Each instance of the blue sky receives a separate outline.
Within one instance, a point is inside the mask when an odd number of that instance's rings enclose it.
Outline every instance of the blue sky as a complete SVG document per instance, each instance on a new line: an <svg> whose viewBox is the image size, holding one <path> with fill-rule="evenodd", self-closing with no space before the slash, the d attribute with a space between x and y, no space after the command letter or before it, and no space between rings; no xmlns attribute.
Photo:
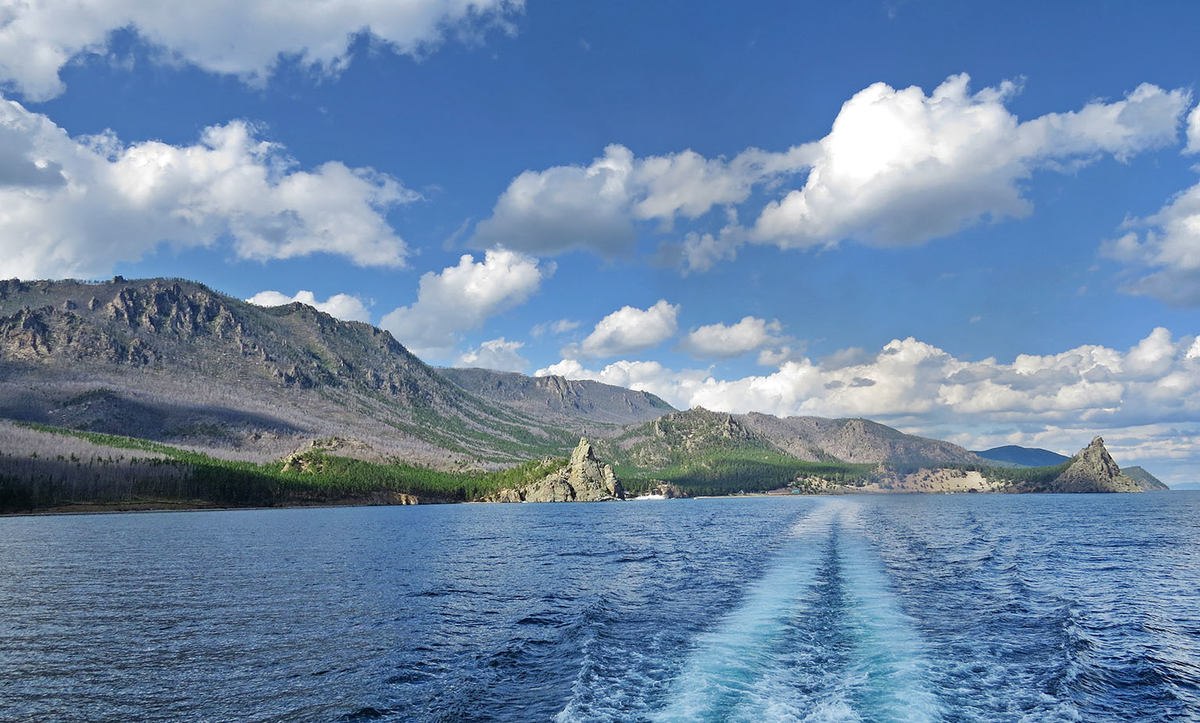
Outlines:
<svg viewBox="0 0 1200 723"><path fill-rule="evenodd" d="M298 2L285 15L260 1L216 2L176 10L91 0L77 5L0 3L0 277L183 276L262 304L300 298L342 316L382 325L432 363L477 365L595 379L652 390L678 406L871 418L972 446L1018 443L1071 452L1102 432L1121 463L1142 463L1176 483L1197 478L1200 431L1200 111L1196 111L1200 7L1194 4L869 2L835 4L547 3L352 0L335 10Z"/></svg>

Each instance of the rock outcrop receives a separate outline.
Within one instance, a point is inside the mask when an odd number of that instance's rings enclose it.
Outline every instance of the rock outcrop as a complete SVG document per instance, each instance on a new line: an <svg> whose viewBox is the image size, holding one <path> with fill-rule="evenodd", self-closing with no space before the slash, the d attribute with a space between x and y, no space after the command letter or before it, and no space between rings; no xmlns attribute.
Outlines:
<svg viewBox="0 0 1200 723"><path fill-rule="evenodd" d="M1138 492L1143 491L1137 482L1124 474L1105 448L1102 437L1096 436L1088 446L1073 458L1069 467L1051 483L1049 492Z"/></svg>
<svg viewBox="0 0 1200 723"><path fill-rule="evenodd" d="M681 488L674 484L662 481L660 481L652 487L646 490L646 494L651 495L660 496L666 499L673 499L684 498L688 496Z"/></svg>
<svg viewBox="0 0 1200 723"><path fill-rule="evenodd" d="M376 491L371 494L367 501L371 504L383 506L403 506L425 504L418 496L410 494L391 491ZM441 500L434 500L435 503Z"/></svg>
<svg viewBox="0 0 1200 723"><path fill-rule="evenodd" d="M500 502L585 502L619 500L625 500L625 490L609 465L602 463L595 455L594 449L587 439L581 438L567 465L545 476L518 489L505 488L499 491L490 499Z"/></svg>

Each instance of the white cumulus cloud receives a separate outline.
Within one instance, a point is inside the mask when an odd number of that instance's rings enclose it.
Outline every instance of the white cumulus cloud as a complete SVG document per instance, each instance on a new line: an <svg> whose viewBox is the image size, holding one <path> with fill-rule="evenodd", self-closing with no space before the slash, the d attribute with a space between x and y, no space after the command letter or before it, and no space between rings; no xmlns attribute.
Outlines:
<svg viewBox="0 0 1200 723"><path fill-rule="evenodd" d="M751 316L747 316L731 326L720 323L702 326L689 332L683 339L680 346L686 352L700 358L732 358L780 341L779 335L783 326L776 320L769 321Z"/></svg>
<svg viewBox="0 0 1200 723"><path fill-rule="evenodd" d="M472 242L480 245L501 245L529 253L551 255L573 248L587 248L606 256L614 256L628 250L636 240L636 232L629 214L630 192L627 186L632 169L632 153L622 146L608 146L605 155L586 167L571 166L555 167L542 172L526 171L513 180L497 201L492 216L477 225Z"/></svg>
<svg viewBox="0 0 1200 723"><path fill-rule="evenodd" d="M1171 305L1181 307L1200 307L1200 183L1175 197L1157 213L1145 219L1131 222L1130 225L1145 227L1143 232L1132 231L1102 246L1102 254L1126 264L1132 273L1139 274L1121 288L1128 293L1155 297Z"/></svg>
<svg viewBox="0 0 1200 723"><path fill-rule="evenodd" d="M917 245L983 221L1026 216L1033 209L1024 188L1036 170L1070 172L1106 154L1123 162L1137 153L1177 143L1180 124L1191 100L1190 92L1142 84L1117 101L1092 101L1076 111L1051 113L1022 122L1005 106L1019 85L1007 82L972 93L966 73L948 78L928 95L919 87L899 89L878 82L857 93L843 105L826 137L776 153L750 148L729 159L704 157L692 151L640 158L624 145L612 144L588 166L568 165L521 173L498 199L491 216L477 225L472 243L482 246L498 244L545 256L581 247L609 257L631 250L643 222L654 221L660 230L671 229L678 219L694 219L722 206L733 220L756 187L785 194L753 212L757 220L747 228L730 220L717 234L688 229L659 256L679 262L686 271L705 271L721 260L733 258L746 241L795 248L835 245L847 239L880 246ZM793 177L803 177L803 185L788 189Z"/></svg>
<svg viewBox="0 0 1200 723"><path fill-rule="evenodd" d="M357 34L367 33L376 47L386 47L396 53L417 54L434 46L449 31L461 31L501 23L522 8L522 0L344 0L334 3L305 0L283 3L266 0L208 0L190 3L119 0L47 0L23 1L0 3L0 77L31 101L47 101L65 90L58 71L80 54L105 54L111 33L128 27L157 50L157 58L168 63L186 63L214 73L233 75L255 84L272 75L282 56L324 74L337 73L350 62L349 49Z"/></svg>
<svg viewBox="0 0 1200 723"><path fill-rule="evenodd" d="M524 342L514 341L508 341L503 337L482 342L477 348L469 350L459 355L454 366L463 367L476 367L504 371L522 372L529 366L529 360L519 355L519 350L524 346Z"/></svg>
<svg viewBox="0 0 1200 723"><path fill-rule="evenodd" d="M548 278L556 270L552 264L540 264L536 259L505 249L494 249L486 252L484 259L478 263L471 254L462 254L457 265L445 268L439 273L427 272L420 278L416 301L409 306L397 308L383 317L379 326L391 332L395 338L419 356L446 357L457 344L459 333L480 328L485 320L523 303L539 289L543 279Z"/></svg>
<svg viewBox="0 0 1200 723"><path fill-rule="evenodd" d="M254 127L241 121L206 128L195 145L175 146L152 140L126 145L111 134L74 139L44 115L32 113L18 103L0 98L0 213L0 276L32 277L99 276L108 273L116 262L135 261L166 243L176 248L210 246L227 237L238 257L265 260L332 252L363 266L403 266L409 249L386 221L387 210L419 198L393 178L368 168L350 168L335 160L308 171L298 169L281 146L258 138Z"/></svg>
<svg viewBox="0 0 1200 723"><path fill-rule="evenodd" d="M849 238L882 246L912 245L947 235L981 220L1026 216L1032 208L1021 187L1038 168L1069 169L1105 153L1123 160L1139 152L1176 143L1180 120L1191 98L1185 90L1166 91L1145 83L1120 100L1109 103L1094 101L1075 112L1051 113L1022 123L1004 105L1018 88L1009 82L971 94L967 74L950 77L928 96L917 86L897 90L881 82L862 90L843 105L828 136L808 146L809 173L804 186L765 206L754 226L751 239L787 247L825 246Z"/></svg>
<svg viewBox="0 0 1200 723"><path fill-rule="evenodd" d="M569 379L592 380L640 391L647 391L662 396L660 391L667 391L677 399L686 398L686 389L695 387L702 383L706 375L705 371L690 370L674 371L655 361L637 361L621 360L608 365L599 370L589 370L575 359L567 359L536 371L535 376L559 375Z"/></svg>
<svg viewBox="0 0 1200 723"><path fill-rule="evenodd" d="M1200 153L1200 104L1191 111L1188 117L1186 133L1187 141L1185 152L1193 154Z"/></svg>
<svg viewBox="0 0 1200 723"><path fill-rule="evenodd" d="M346 294L336 294L331 296L324 302L318 301L313 292L304 290L291 297L274 290L264 290L247 299L249 303L266 307L281 306L296 302L311 306L336 318L346 321L370 322L369 308L359 297Z"/></svg>
<svg viewBox="0 0 1200 723"><path fill-rule="evenodd" d="M651 348L674 336L678 328L677 317L680 307L669 303L665 300L660 300L646 310L626 306L608 315L596 324L593 330L581 343L569 345L562 350L564 357L598 358L638 352Z"/></svg>
<svg viewBox="0 0 1200 723"><path fill-rule="evenodd" d="M744 202L756 181L796 161L788 154L765 154L756 150L747 151L729 163L722 159L708 159L690 150L670 155L636 158L627 147L615 143L588 166L558 166L542 171L526 171L514 179L495 204L492 216L478 224L472 242L482 246L500 244L531 253L550 255L581 247L609 257L628 251L637 240L636 221L656 220L667 229L678 215L692 220L716 206Z"/></svg>

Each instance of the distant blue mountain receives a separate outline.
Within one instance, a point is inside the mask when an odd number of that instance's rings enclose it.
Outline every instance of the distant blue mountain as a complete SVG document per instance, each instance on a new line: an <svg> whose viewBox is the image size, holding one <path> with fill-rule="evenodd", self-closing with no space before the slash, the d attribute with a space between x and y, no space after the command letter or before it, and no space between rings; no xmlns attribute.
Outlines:
<svg viewBox="0 0 1200 723"><path fill-rule="evenodd" d="M1013 445L1007 445L983 451L974 451L975 454L986 459L1015 465L1031 467L1054 466L1067 461L1070 457L1047 450L1038 448L1029 448Z"/></svg>

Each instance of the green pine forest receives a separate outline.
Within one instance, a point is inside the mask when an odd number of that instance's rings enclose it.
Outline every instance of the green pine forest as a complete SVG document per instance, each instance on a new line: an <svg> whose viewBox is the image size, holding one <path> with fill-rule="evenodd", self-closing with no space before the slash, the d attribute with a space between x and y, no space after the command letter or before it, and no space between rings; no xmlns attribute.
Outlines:
<svg viewBox="0 0 1200 723"><path fill-rule="evenodd" d="M17 512L44 509L69 509L74 505L108 506L115 509L143 507L262 507L331 504L396 504L396 495L413 495L423 503L481 501L503 488L514 488L541 478L567 463L563 458L546 457L498 471L443 471L401 462L370 462L334 454L317 441L311 450L271 463L232 461L148 440L23 422L22 427L51 435L71 437L112 450L124 450L129 456L33 455L22 475L0 476L0 511ZM663 468L647 469L622 460L614 470L629 494L641 494L669 482L686 496L710 496L760 492L791 486L802 491L818 491L804 480L821 480L846 489L867 484L881 468L877 465L836 462L805 462L759 446L719 448L687 458L676 456ZM1053 480L1070 462L1053 467L1013 469L967 465L938 465L965 471L980 471L989 479L1010 484ZM891 466L889 472L915 471L920 465Z"/></svg>

